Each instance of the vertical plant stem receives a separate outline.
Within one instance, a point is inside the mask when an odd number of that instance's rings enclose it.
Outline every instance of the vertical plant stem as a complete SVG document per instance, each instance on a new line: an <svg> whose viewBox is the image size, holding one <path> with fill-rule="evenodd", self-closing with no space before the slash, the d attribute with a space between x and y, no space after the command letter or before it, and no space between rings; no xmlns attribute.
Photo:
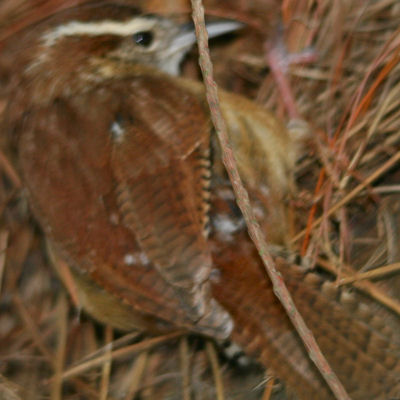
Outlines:
<svg viewBox="0 0 400 400"><path fill-rule="evenodd" d="M216 83L213 79L213 69L209 54L208 43L208 36L205 26L203 5L201 0L191 0L193 12L193 20L195 25L200 57L199 63L201 68L206 89L207 100L210 108L211 116L222 150L223 161L233 187L238 205L242 212L250 235L257 249L272 282L275 294L282 304L306 347L310 357L321 373L338 400L350 400L349 396L326 360L318 346L313 335L306 325L295 305L281 275L278 271L268 249L266 241L257 222L251 206L248 194L242 183L228 138L226 125L222 115L219 103Z"/></svg>

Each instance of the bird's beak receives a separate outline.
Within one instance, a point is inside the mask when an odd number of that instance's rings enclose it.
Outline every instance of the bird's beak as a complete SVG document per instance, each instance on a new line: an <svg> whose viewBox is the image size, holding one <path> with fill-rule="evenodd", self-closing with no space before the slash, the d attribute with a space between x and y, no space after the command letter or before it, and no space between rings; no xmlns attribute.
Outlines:
<svg viewBox="0 0 400 400"><path fill-rule="evenodd" d="M174 52L178 52L184 50L189 50L192 45L196 42L196 36L194 27L193 23L186 23L180 27L180 31L175 38L171 46ZM231 32L235 31L243 27L242 23L235 21L222 20L216 21L207 22L206 26L209 38L213 38Z"/></svg>

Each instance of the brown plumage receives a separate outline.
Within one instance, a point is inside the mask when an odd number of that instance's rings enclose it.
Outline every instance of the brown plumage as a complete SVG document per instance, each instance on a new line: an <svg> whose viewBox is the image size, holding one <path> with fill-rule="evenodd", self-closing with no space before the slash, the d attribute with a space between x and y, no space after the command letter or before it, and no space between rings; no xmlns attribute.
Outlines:
<svg viewBox="0 0 400 400"><path fill-rule="evenodd" d="M121 35L123 25L98 25L104 18L122 20L125 25L134 16L134 29L154 29L157 37L158 28L176 33L167 21L151 17L141 18L131 9L114 5L80 7L66 12L21 35L18 42L24 44L22 54L16 54L21 70L15 73L11 84L4 128L9 136L9 147L16 151L17 164L28 190L33 211L48 238L52 257L67 261L75 278L81 305L101 321L124 330L143 329L154 332L180 328L218 338L230 337L246 351L274 370L301 399L329 398L329 391L312 364L261 268L258 257L245 232L240 216L233 214L232 190L225 182L217 158L212 169L210 161L211 128L202 90L196 85L159 71L165 48L147 54L139 43L131 41L135 30ZM398 382L400 359L398 332L387 333L351 316L340 303L325 296L320 284L303 281L303 273L283 264L282 269L300 309L335 370L354 399L387 399L400 393ZM280 224L276 236L284 242L285 220L283 200L290 187L290 170L294 163L295 145L276 119L245 100L222 92L222 103L245 182L258 199L262 196L278 210L270 225ZM268 226L268 210L264 208L259 219ZM82 23L67 25L78 18ZM169 73L175 66L167 62ZM220 270L214 279L212 269ZM211 205L209 226L209 200Z"/></svg>
<svg viewBox="0 0 400 400"><path fill-rule="evenodd" d="M374 313L373 308L368 311L368 316L363 315L365 305L360 298L351 293L353 308L346 306L334 284L325 283L312 273L307 274L298 267L279 261L278 265L293 298L308 327L312 330L321 349L330 364L352 399L379 399L386 400L396 398L400 395L400 344L399 323L391 328L379 314L373 324L371 320ZM333 398L307 353L283 309L273 292L271 284L266 278L253 246L249 242L246 234L242 232L236 235L233 242L224 249L219 242L213 255L213 259L221 274L219 281L213 288L214 297L232 314L235 324L232 339L248 353L265 365L270 367L274 374L284 379L288 387L301 399L329 399ZM333 298L324 293L329 290L337 294Z"/></svg>

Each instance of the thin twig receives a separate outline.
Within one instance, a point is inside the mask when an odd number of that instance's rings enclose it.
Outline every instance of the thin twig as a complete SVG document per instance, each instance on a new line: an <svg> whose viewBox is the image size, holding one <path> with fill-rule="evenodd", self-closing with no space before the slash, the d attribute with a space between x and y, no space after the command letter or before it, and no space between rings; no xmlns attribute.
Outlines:
<svg viewBox="0 0 400 400"><path fill-rule="evenodd" d="M218 359L214 345L209 339L206 344L206 350L211 366L214 378L216 391L216 400L225 400L221 369L218 362Z"/></svg>
<svg viewBox="0 0 400 400"><path fill-rule="evenodd" d="M102 347L101 347L97 349L93 352L89 354L88 354L80 360L80 362L89 361L87 360L93 359L101 355L107 354L110 350L110 346L113 350L115 350L124 346L131 342L136 341L136 339L142 334L137 332L133 332L127 334L116 340L112 341L112 343L108 343Z"/></svg>
<svg viewBox="0 0 400 400"><path fill-rule="evenodd" d="M338 283L340 285L345 285L350 283L357 282L362 280L380 278L388 274L391 274L395 272L400 272L400 262L380 267L373 270L362 273L356 273L355 275L340 279Z"/></svg>
<svg viewBox="0 0 400 400"><path fill-rule="evenodd" d="M267 245L252 209L248 194L243 185L236 166L232 149L228 139L226 124L223 119L218 99L217 87L213 79L213 69L209 55L208 38L204 18L204 10L201 0L191 0L193 11L193 20L195 25L200 57L200 64L206 88L207 99L211 113L211 117L217 133L222 150L223 161L233 187L237 201L245 220L250 235L258 251L273 285L274 292L282 304L305 345L311 358L338 399L350 399L344 388L322 354L311 332L307 327L303 319L297 310L288 290L285 285L281 275L277 270L274 262L268 250Z"/></svg>
<svg viewBox="0 0 400 400"><path fill-rule="evenodd" d="M149 349L157 345L176 338L182 335L184 333L181 331L177 331L166 335L146 340L142 342L135 344L113 351L111 355L112 361L122 357L135 353ZM99 357L80 364L64 372L63 377L64 380L80 374L92 368L102 365L105 361L109 359L109 354L105 354Z"/></svg>
<svg viewBox="0 0 400 400"><path fill-rule="evenodd" d="M55 359L53 354L47 348L43 341L43 334L40 330L35 321L29 313L21 299L18 294L15 294L13 298L13 302L16 308L17 312L20 316L25 326L25 330L30 336L34 344L38 350L45 358L48 363L55 367L54 362Z"/></svg>
<svg viewBox="0 0 400 400"><path fill-rule="evenodd" d="M372 282L366 281L355 281L351 283L353 286L377 301L379 303L390 309L398 315L400 316L400 303L383 292L381 288L376 287ZM340 274L338 268L331 263L319 257L317 260L319 266L337 276ZM356 275L356 271L346 265L342 265L340 273L344 280L347 276L352 276Z"/></svg>
<svg viewBox="0 0 400 400"><path fill-rule="evenodd" d="M180 359L182 375L182 400L191 400L190 385L190 364L189 355L188 340L186 336L181 339L179 347Z"/></svg>
<svg viewBox="0 0 400 400"><path fill-rule="evenodd" d="M105 361L102 367L102 372L100 386L100 391L99 400L107 400L108 396L110 380L111 368L111 356L113 345L113 330L108 324L105 328L105 338L107 350L105 354L109 357Z"/></svg>
<svg viewBox="0 0 400 400"><path fill-rule="evenodd" d="M265 389L263 395L262 400L270 400L272 395L273 388L275 383L275 379L271 377L267 382L265 386Z"/></svg>
<svg viewBox="0 0 400 400"><path fill-rule="evenodd" d="M130 375L130 383L127 395L125 396L125 400L132 400L136 398L140 390L141 384L148 360L148 351L144 351L139 354L134 363L134 365Z"/></svg>
<svg viewBox="0 0 400 400"><path fill-rule="evenodd" d="M0 233L0 293L1 295L2 285L3 279L6 261L6 252L8 244L9 232L7 231L3 231L1 232Z"/></svg>
<svg viewBox="0 0 400 400"><path fill-rule="evenodd" d="M365 188L395 165L396 163L400 161L400 151L396 153L380 167L375 171L367 178L351 191L341 200L338 202L320 217L312 223L309 229L313 229L317 226L324 220L333 214L339 209L355 197ZM303 237L307 233L306 229L297 234L292 240L291 238L291 243L295 243L299 239Z"/></svg>
<svg viewBox="0 0 400 400"><path fill-rule="evenodd" d="M51 400L62 400L62 373L64 366L66 354L67 334L68 329L67 327L68 323L67 310L67 305L66 298L63 292L58 300L56 322L58 326L58 334L57 341L58 341L54 359L54 378L52 384Z"/></svg>

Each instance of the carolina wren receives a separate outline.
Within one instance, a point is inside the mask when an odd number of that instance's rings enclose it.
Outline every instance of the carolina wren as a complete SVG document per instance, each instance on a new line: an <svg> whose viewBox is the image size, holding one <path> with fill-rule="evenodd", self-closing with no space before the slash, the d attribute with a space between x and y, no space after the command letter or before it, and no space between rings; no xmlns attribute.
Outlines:
<svg viewBox="0 0 400 400"><path fill-rule="evenodd" d="M240 218L232 215L232 192L210 160L211 127L201 85L171 76L178 72L180 62L195 39L194 32L167 19L141 15L134 8L98 2L61 12L20 35L15 56L20 68L12 78L4 128L17 155L17 163L27 188L32 208L48 239L52 259L68 263L76 284L81 305L96 318L119 329L158 332L179 327L219 339L232 338L287 380L301 398L328 398L330 394L315 370L260 269L259 261L245 232ZM297 280L301 274L283 266L282 272L290 278L303 312L317 329L319 315L312 311L314 301L327 307L327 315L321 322L334 333L319 331L323 350L330 352L332 365L338 372L349 351L350 364L362 360L367 379L347 373L339 374L356 399L379 398L380 393L397 393L395 371L400 369L400 353L396 347L393 363L384 360L390 339L346 315L327 321L341 310L340 305L330 303L311 285L299 286ZM290 186L290 173L296 147L285 130L275 118L246 100L221 92L221 99L245 181L256 192L269 183L269 196L282 201ZM209 25L210 36L237 29L238 23L227 22ZM335 334L346 349L339 354L332 348ZM360 343L345 335L352 330L360 329ZM367 388L375 373L379 378L370 397ZM371 367L370 346L380 359ZM220 277L212 278L212 269L219 270ZM284 225L284 216L280 211L278 220ZM240 126L248 126L247 134Z"/></svg>

